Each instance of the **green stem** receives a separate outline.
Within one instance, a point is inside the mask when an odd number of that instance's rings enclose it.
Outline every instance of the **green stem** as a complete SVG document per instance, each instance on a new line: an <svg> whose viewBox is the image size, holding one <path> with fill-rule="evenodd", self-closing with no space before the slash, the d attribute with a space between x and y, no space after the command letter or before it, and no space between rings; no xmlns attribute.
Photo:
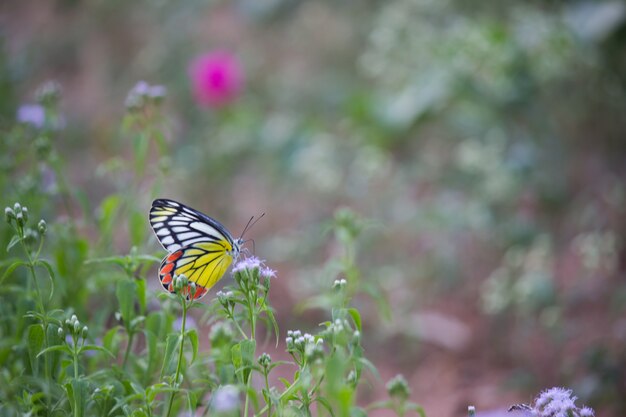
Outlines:
<svg viewBox="0 0 626 417"><path fill-rule="evenodd" d="M29 250L24 240L23 230L17 229L21 244L28 260L28 268L30 271L37 295L39 305L38 306L40 310L44 332L44 349L47 349L49 345L48 340L48 321L44 303L37 279L35 268L35 264L32 258ZM44 374L47 382L50 384L51 380L49 365L48 353L44 353ZM50 406L50 399L49 395L46 395L48 409ZM41 249L41 244L37 253L38 255Z"/></svg>
<svg viewBox="0 0 626 417"><path fill-rule="evenodd" d="M129 356L130 352L132 349L132 345L134 336L134 332L133 331L129 331L127 330L129 335L127 344L124 356L122 369L125 369Z"/></svg>
<svg viewBox="0 0 626 417"><path fill-rule="evenodd" d="M180 339L179 354L176 370L174 383L178 389L178 382L181 370L184 350L184 345L185 329L188 306L186 299L182 298L182 304L183 310ZM173 400L175 395L175 391L172 391L169 398L167 410L166 417L170 416L173 404Z"/></svg>
<svg viewBox="0 0 626 417"><path fill-rule="evenodd" d="M256 316L256 300L254 300L254 303L248 298L246 290L246 297L248 304L249 317L251 328L251 340L255 340ZM250 372L247 379L246 384L246 395L244 409L244 417L248 417L249 399L249 393L251 386L252 372Z"/></svg>
<svg viewBox="0 0 626 417"><path fill-rule="evenodd" d="M73 360L74 374L74 378L77 379L78 379L79 376L78 371L78 361L77 344L75 339L73 339L73 345L74 343L73 352Z"/></svg>
<svg viewBox="0 0 626 417"><path fill-rule="evenodd" d="M272 409L271 403L270 390L268 376L269 373L267 369L265 369L264 376L265 383L265 387L268 397L269 402L265 405L268 407L268 417L271 416L271 407Z"/></svg>

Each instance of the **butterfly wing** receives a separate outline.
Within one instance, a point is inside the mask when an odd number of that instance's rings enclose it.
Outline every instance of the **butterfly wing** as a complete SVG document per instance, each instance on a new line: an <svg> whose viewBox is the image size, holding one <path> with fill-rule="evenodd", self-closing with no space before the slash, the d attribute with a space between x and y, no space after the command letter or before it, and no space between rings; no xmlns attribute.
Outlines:
<svg viewBox="0 0 626 417"><path fill-rule="evenodd" d="M153 202L150 212L150 223L158 240L167 251L172 253L184 247L201 242L224 242L226 249L231 251L235 243L231 235L223 225L206 215L182 204L172 200L158 199Z"/></svg>
<svg viewBox="0 0 626 417"><path fill-rule="evenodd" d="M239 247L230 234L220 223L209 217L180 203L170 200L160 199L154 201L150 213L150 223L159 241L169 253L163 260L159 269L159 278L164 290L174 293L173 280L174 275L184 274L188 279L196 284L197 288L194 298L200 298L225 274L233 259L239 252ZM189 298L191 294L184 294Z"/></svg>

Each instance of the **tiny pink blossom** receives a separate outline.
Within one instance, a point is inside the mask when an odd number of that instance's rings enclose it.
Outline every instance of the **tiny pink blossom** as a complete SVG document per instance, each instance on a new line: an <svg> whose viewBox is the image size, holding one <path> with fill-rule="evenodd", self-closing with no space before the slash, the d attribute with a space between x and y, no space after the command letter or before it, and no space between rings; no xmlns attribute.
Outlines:
<svg viewBox="0 0 626 417"><path fill-rule="evenodd" d="M192 91L195 99L200 105L213 108L223 107L236 99L242 90L244 79L243 69L239 61L235 55L228 51L224 50L216 50L211 52L201 55L192 61L189 68L189 75L191 79Z"/></svg>

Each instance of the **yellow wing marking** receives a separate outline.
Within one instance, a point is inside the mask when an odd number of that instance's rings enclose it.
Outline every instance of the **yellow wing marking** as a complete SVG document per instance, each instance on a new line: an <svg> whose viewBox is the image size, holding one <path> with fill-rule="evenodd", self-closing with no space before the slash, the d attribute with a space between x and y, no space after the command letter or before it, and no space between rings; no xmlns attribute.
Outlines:
<svg viewBox="0 0 626 417"><path fill-rule="evenodd" d="M175 211L171 209L164 208L163 210L154 211L153 210L151 214L162 216L168 216L174 213L175 213Z"/></svg>
<svg viewBox="0 0 626 417"><path fill-rule="evenodd" d="M202 286L206 288L211 288L218 280L222 278L232 261L232 257L228 255L224 255L221 259L216 260L216 262L206 265L204 270L201 276L199 276L197 283Z"/></svg>

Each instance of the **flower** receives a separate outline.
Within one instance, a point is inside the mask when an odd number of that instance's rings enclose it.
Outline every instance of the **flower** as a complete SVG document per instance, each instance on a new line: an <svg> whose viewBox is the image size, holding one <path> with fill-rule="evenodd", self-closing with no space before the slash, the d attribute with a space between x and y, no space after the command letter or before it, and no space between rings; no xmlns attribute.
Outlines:
<svg viewBox="0 0 626 417"><path fill-rule="evenodd" d="M269 278L275 278L276 276L276 271L268 267L265 267L265 266L261 268L260 273L261 277L268 279Z"/></svg>
<svg viewBox="0 0 626 417"><path fill-rule="evenodd" d="M124 103L128 111L134 111L140 110L150 103L159 104L162 102L167 94L167 88L161 85L151 85L144 81L138 81L128 93Z"/></svg>
<svg viewBox="0 0 626 417"><path fill-rule="evenodd" d="M238 262L233 268L232 272L235 273L245 270L254 270L261 267L263 261L262 261L256 257L252 256L244 259Z"/></svg>
<svg viewBox="0 0 626 417"><path fill-rule="evenodd" d="M239 393L236 387L232 385L226 385L219 388L214 394L212 400L212 407L215 412L220 413L225 413L233 411L237 409L239 405Z"/></svg>
<svg viewBox="0 0 626 417"><path fill-rule="evenodd" d="M29 124L36 128L40 128L44 127L45 121L45 110L43 106L36 104L26 104L19 107L17 113L17 121L20 123Z"/></svg>
<svg viewBox="0 0 626 417"><path fill-rule="evenodd" d="M577 397L572 394L572 390L559 387L555 387L543 391L535 400L532 410L534 415L541 417L559 417L563 416L574 417L593 417L594 411L589 407L578 408L575 404Z"/></svg>
<svg viewBox="0 0 626 417"><path fill-rule="evenodd" d="M192 61L189 67L189 74L191 81L192 92L197 103L203 106L214 108L222 107L234 101L239 95L243 87L244 77L242 66L234 54L226 50L216 50L199 56Z"/></svg>

